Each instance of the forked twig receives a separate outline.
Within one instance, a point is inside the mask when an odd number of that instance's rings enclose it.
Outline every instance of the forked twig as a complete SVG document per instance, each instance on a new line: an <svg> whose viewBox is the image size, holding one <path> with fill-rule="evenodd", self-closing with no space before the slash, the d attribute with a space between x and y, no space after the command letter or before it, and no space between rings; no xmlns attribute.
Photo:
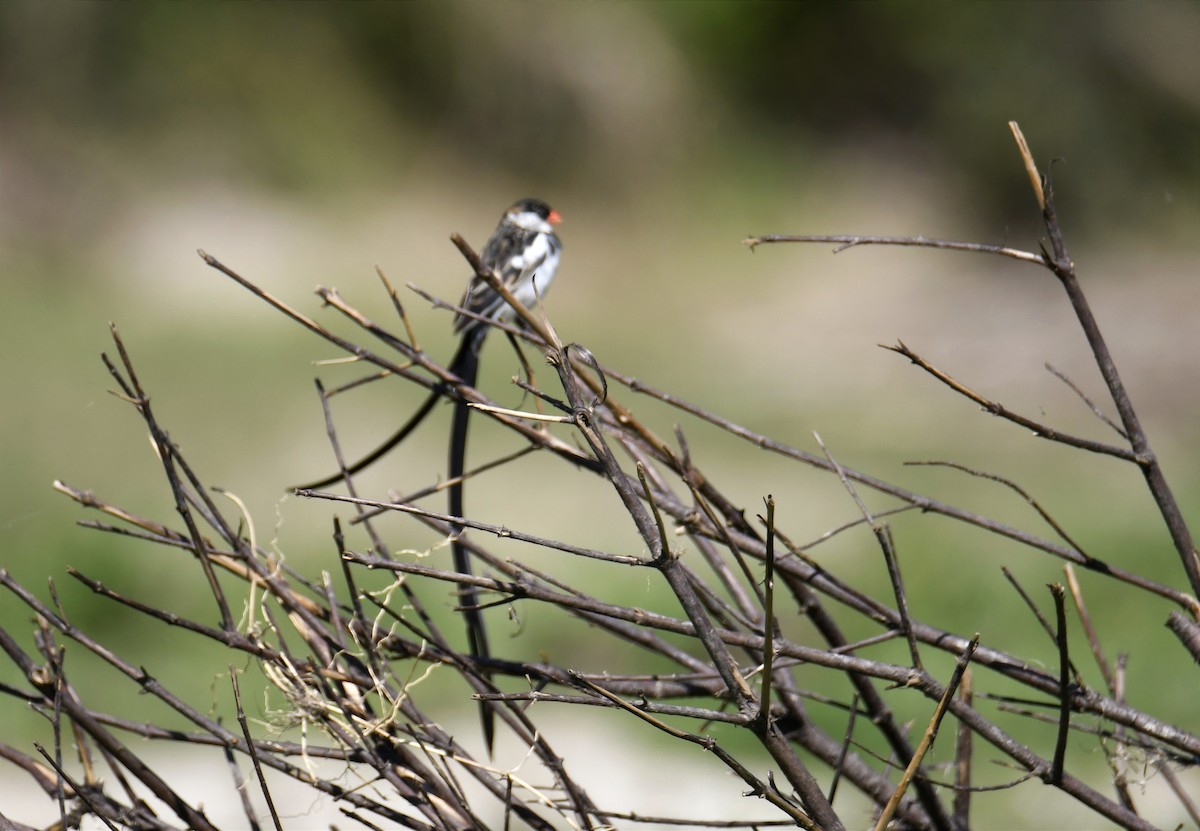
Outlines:
<svg viewBox="0 0 1200 831"><path fill-rule="evenodd" d="M780 823L840 831L842 804L871 804L889 822L919 831L960 831L990 795L1034 776L1072 802L1090 821L1147 830L1127 783L1139 754L1183 795L1171 769L1200 758L1200 736L1125 700L1126 675L1150 662L1128 664L1122 650L1104 688L1089 689L1070 660L1063 590L1055 587L1056 622L1046 621L1006 567L1000 566L1050 636L1001 647L926 621L950 615L931 601L929 580L903 580L890 520L906 532L927 512L983 532L993 546L974 546L931 590L942 596L948 581L1002 580L982 559L1034 552L1062 559L1097 662L1104 666L1109 605L1086 607L1070 566L1083 565L1123 594L1111 614L1156 614L1163 597L1195 617L1200 610L1195 595L1091 557L1020 484L955 463L931 462L998 482L1019 495L1054 532L1045 538L843 465L830 454L790 447L602 364L589 349L562 340L539 306L496 328L546 352L562 392L517 381L553 418L500 407L425 354L395 288L378 270L396 317L379 323L329 287L318 294L345 333L327 328L204 253L205 262L345 355L322 370L355 375L348 383L317 384L333 454L345 471L329 399L383 377L472 404L518 444L455 481L489 470L489 480L523 497L598 477L609 499L552 500L567 511L636 533L631 547L606 550L573 535L560 540L420 508L415 501L448 485L434 479L391 501L309 492L305 510L352 509L354 520L333 520L334 565L324 570L259 541L248 500L218 501L149 407L150 397L115 329L116 360L105 358L118 398L133 405L152 437L176 511L166 521L58 482L55 487L98 517L81 522L123 548L150 547L168 566L198 558L220 611L211 622L179 612L177 592L144 592L114 572L99 580L68 572L118 614L165 633L173 650L215 645L224 657L210 670L196 648L195 678L203 685L241 665L261 672L271 733L255 739L235 674L228 713L237 716L242 733L189 704L197 690L170 688L126 652L131 644L103 645L72 620L51 582L47 603L0 568L0 588L33 619L33 651L0 625L0 652L15 669L0 698L46 719L52 765L30 750L0 743L0 753L56 801L64 828L93 815L112 825L162 825L142 808L136 785L162 799L189 829L212 824L139 754L146 740L203 748L230 761L248 753L267 799L265 769L304 784L365 826L467 831L491 827L593 831L646 819L632 803L612 812L598 808L552 743L555 726L542 715L566 707L617 708L637 718L626 722L700 746L737 774L772 817L763 822L662 817L657 821L689 827L747 827ZM1087 308L1055 214L1053 192L1012 125L1048 234L1043 252L915 237L771 236L746 241L900 246L990 254L1050 269L1066 290L1115 400L1125 447L1062 434L993 402L899 343L895 350L986 410L1075 450L1104 454L1140 466L1196 590L1189 536ZM742 482L724 488L703 438L706 424L802 467L808 478L754 491L789 495L786 523L768 495L763 517L739 502ZM131 691L167 708L172 724L140 723L100 711L69 678L61 640L105 665ZM475 660L443 625L468 586L517 620L502 653ZM495 763L483 763L444 726L453 700L468 701L485 700L504 726ZM791 529L822 509L811 478L849 492L861 518L828 532L829 520ZM1112 777L1084 781L1066 750L1069 735L1096 742L1109 758ZM460 542L486 569L476 577L448 567L438 541L464 526L488 532ZM983 781L971 758L979 742L1021 776L999 784ZM872 584L854 567L864 543L882 548L892 589ZM934 713L915 748L901 707L930 701ZM1032 721L1057 725L1054 748L1026 746L1015 737ZM1176 660L1200 657L1194 622L1178 611L1167 622L1189 651ZM505 289L459 236L452 239L476 275L504 297ZM947 711L958 721L954 747L938 747L935 737ZM949 658L956 668L944 687L921 667ZM586 639L537 640L560 628L586 627ZM689 773L662 767L653 781L666 788ZM513 463L542 448L536 471ZM967 619L995 617L997 609L962 609ZM838 532L868 526L875 540ZM676 422L660 435L658 408ZM1101 419L1101 409L1056 371ZM792 539L831 540L838 544L799 546ZM472 314L418 290L434 305ZM932 549L940 536L911 537ZM953 776L925 775L953 765Z"/></svg>

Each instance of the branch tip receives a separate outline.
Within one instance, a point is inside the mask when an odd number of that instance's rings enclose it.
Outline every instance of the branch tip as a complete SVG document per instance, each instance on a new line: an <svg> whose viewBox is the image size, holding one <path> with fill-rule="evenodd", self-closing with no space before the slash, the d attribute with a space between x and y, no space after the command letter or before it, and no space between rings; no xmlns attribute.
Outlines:
<svg viewBox="0 0 1200 831"><path fill-rule="evenodd" d="M1046 211L1046 196L1041 176L1024 135L1016 121L1010 121L1008 125L1016 142L1032 187L1041 210Z"/></svg>

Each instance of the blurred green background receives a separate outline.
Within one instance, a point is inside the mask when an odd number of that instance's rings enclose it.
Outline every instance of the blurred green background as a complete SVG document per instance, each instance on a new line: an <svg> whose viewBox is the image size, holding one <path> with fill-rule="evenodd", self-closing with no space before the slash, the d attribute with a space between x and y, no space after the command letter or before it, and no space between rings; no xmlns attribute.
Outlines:
<svg viewBox="0 0 1200 831"><path fill-rule="evenodd" d="M1041 225L1006 123L1017 119L1056 188L1068 242L1114 355L1191 520L1200 494L1200 281L1200 6L1188 3L747 3L0 4L0 249L3 255L3 475L0 479L0 565L39 592L54 577L76 621L118 641L131 617L94 604L63 575L67 563L139 597L169 597L178 611L212 617L196 571L165 553L75 528L82 511L49 488L56 478L166 522L175 517L142 428L99 364L110 320L118 324L163 422L205 479L244 498L261 540L273 540L299 568L333 568L328 505L281 498L286 487L332 469L311 376L347 381L356 370L312 367L335 353L199 262L200 247L303 311L335 325L309 290L329 284L381 322L393 319L373 269L455 300L467 274L447 235L456 230L479 246L513 198L541 195L563 213L564 262L546 307L564 338L587 344L602 361L780 440L812 450L816 430L841 462L1050 536L1026 507L998 488L941 470L900 467L906 459L947 458L1019 480L1093 555L1181 588L1186 582L1153 506L1134 470L1051 446L981 413L875 345L902 340L984 394L1071 433L1112 437L1042 365L1050 361L1101 401L1104 391L1062 292L1047 274L1001 260L915 251L769 247L750 254L739 241L755 233L921 234L1037 249ZM1061 577L1061 563L936 519L906 517L895 524L917 615L1020 653L1053 656L997 573L1004 563L1032 590ZM751 512L772 492L790 537L805 542L856 516L840 485L685 422L698 464ZM476 517L609 549L637 549L635 536L609 514L611 495L586 480L546 485L554 466L536 460L520 488L481 479L469 496ZM1161 625L1169 609L1084 574L1111 648L1132 652L1130 702L1196 728L1195 685L1172 674L1185 658ZM351 454L371 448L419 398L403 385L378 384L337 407ZM445 437L436 428L364 479L368 493L413 490L440 475ZM882 587L881 563L867 535L813 549L837 572ZM1016 790L1033 827L1072 827L1079 817L1051 793ZM413 296L407 305L426 349L449 355L449 318ZM578 650L527 609L529 632L505 645L513 653ZM157 648L158 635L139 641L139 659L167 679L186 673L194 656ZM501 343L485 355L485 384L503 404L521 400L503 385L516 368ZM639 575L634 599L620 574L607 596L643 606L662 602ZM512 446L480 427L471 447L479 459ZM666 434L680 417L625 395ZM0 623L27 631L27 613L4 595ZM388 527L416 547L435 542L399 520ZM978 575L947 592L946 573ZM577 663L611 668L585 649Z"/></svg>

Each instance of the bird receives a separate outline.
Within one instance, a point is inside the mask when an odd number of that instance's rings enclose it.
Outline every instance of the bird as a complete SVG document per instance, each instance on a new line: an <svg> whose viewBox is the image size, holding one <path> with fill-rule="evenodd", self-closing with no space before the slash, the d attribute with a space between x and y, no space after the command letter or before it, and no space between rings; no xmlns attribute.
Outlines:
<svg viewBox="0 0 1200 831"><path fill-rule="evenodd" d="M557 272L562 246L554 228L561 220L560 214L539 198L519 199L507 209L479 255L484 268L491 269L524 307L531 307L544 296ZM509 323L518 317L516 311L479 274L473 274L459 305L462 310L453 319L453 330L461 339L447 370L464 386L473 387L477 380L480 350L493 322ZM464 517L462 477L464 471L469 407L464 397L455 397L448 457L449 495L449 514L454 517ZM407 422L379 447L338 474L299 488L309 490L331 485L371 465L405 439L431 411L448 386L439 384ZM473 660L486 659L491 655L474 587L464 586L460 592L461 606L466 621L469 647ZM454 567L460 573L471 574L470 555L458 539L463 527L454 523L452 545ZM489 753L493 747L494 725L492 709L485 703L480 707L484 736Z"/></svg>

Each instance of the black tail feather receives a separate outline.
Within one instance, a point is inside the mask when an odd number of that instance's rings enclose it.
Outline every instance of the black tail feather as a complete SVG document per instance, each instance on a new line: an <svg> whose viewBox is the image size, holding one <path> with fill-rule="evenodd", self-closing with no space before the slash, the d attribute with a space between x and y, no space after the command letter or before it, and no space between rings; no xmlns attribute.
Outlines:
<svg viewBox="0 0 1200 831"><path fill-rule="evenodd" d="M317 481L291 488L293 491L319 489L338 483L347 477L365 469L380 459L406 439L423 421L446 391L445 385L439 384L431 390L429 395L418 409L397 431L374 450L342 471ZM449 367L450 373L462 378L460 365L470 353L477 366L477 344L471 344L472 337L464 337ZM474 386L474 377L467 383Z"/></svg>
<svg viewBox="0 0 1200 831"><path fill-rule="evenodd" d="M465 468L468 421L470 409L465 400L460 398L455 401L452 419L448 466L448 474L452 483L449 489L449 514L458 517L465 516L462 478ZM460 590L460 602L466 622L469 648L473 659L486 659L491 656L475 587L463 586ZM478 347L486 328L477 333L468 333L463 339L463 343L451 366L453 373L467 386L475 386L479 367ZM494 714L490 704L485 702L481 704L480 714L485 742L490 756L494 740ZM452 543L453 562L456 570L464 574L472 574L469 552L458 542L457 535ZM456 535L464 529L456 524L454 531Z"/></svg>
<svg viewBox="0 0 1200 831"><path fill-rule="evenodd" d="M463 488L461 478L464 472L468 421L470 410L466 400L460 396L455 396L449 451L449 478L453 482L449 489L449 514L458 517L464 516ZM293 490L311 490L334 484L362 470L377 461L408 437L432 410L437 401L447 393L446 385L439 384L403 426L375 450L337 474ZM479 348L489 328L480 326L465 333L448 369L466 387L475 387L479 364ZM467 625L468 644L472 660L486 659L491 656L475 587L463 586L460 592L460 602ZM464 574L472 573L469 552L456 540L463 526L455 525L453 529L456 537L452 544L453 562L456 570ZM485 742L490 756L494 739L494 714L489 703L481 704L481 718Z"/></svg>

